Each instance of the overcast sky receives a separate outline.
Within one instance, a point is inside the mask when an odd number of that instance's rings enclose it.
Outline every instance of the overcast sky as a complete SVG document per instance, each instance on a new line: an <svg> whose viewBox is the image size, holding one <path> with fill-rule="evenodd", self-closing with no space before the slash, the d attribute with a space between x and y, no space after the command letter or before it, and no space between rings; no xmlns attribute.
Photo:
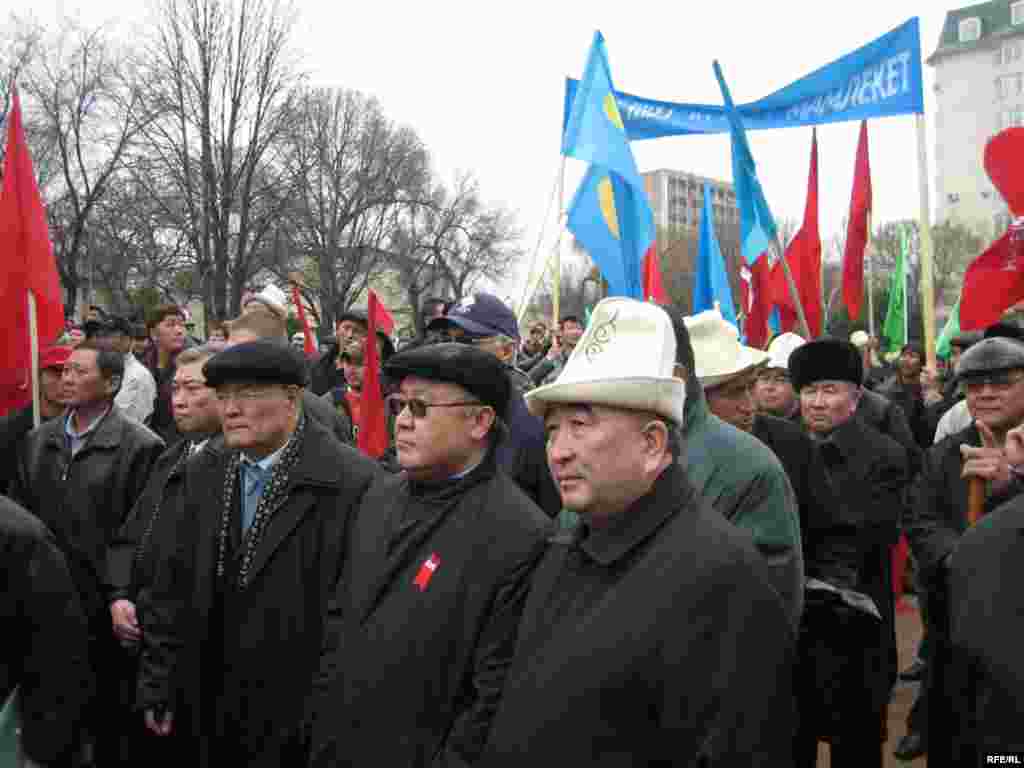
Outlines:
<svg viewBox="0 0 1024 768"><path fill-rule="evenodd" d="M545 211L559 164L559 145L565 75L580 76L594 29L604 33L616 89L666 101L721 103L711 64L718 58L737 104L757 99L887 32L916 14L921 16L922 52L926 58L936 47L946 10L958 7L933 0L865 0L859 3L759 2L699 2L558 0L519 2L318 2L298 0L294 45L317 85L353 88L377 96L388 116L414 127L429 148L437 172L450 180L459 169L475 172L486 200L515 210L531 254L546 214L548 241L554 237L554 209ZM873 120L869 125L876 222L918 215L917 147L913 116ZM765 194L776 218L803 218L811 128L748 133ZM819 126L820 226L827 245L848 211L858 123ZM729 136L661 138L632 144L641 171L670 167L731 181ZM131 34L132 25L145 25L149 6L136 0L10 0L16 13L30 13L48 24L64 13L88 23L111 22ZM929 182L934 180L933 70L925 65L925 100L929 131ZM570 199L581 170L569 168L565 201Z"/></svg>

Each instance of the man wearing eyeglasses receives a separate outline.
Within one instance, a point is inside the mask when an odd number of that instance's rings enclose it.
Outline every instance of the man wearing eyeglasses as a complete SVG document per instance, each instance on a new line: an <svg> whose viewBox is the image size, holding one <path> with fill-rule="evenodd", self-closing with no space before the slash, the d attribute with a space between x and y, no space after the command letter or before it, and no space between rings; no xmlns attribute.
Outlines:
<svg viewBox="0 0 1024 768"><path fill-rule="evenodd" d="M560 496L550 475L545 456L545 443L542 422L529 413L523 396L535 387L532 379L514 364L519 335L518 323L512 310L494 295L478 293L452 308L448 314L431 322L427 331L444 335L449 340L471 345L494 356L501 362L513 388L510 397L507 420L508 434L497 450L497 463L542 510L553 517L561 510Z"/></svg>
<svg viewBox="0 0 1024 768"><path fill-rule="evenodd" d="M502 689L532 571L545 546L548 520L498 466L495 450L502 438L512 384L497 357L467 344L440 343L398 353L383 368L398 390L386 400L395 418L397 456L402 473L377 480L362 503L347 543L345 575L333 600L320 668L310 708L311 762L313 766L412 766L472 764L479 754Z"/></svg>
<svg viewBox="0 0 1024 768"><path fill-rule="evenodd" d="M933 445L926 453L922 471L910 489L906 533L920 568L928 599L929 631L932 642L931 657L923 684L926 695L918 706L925 706L925 713L916 718L909 735L918 737L902 745L905 754L922 754L929 749L930 717L927 713L931 697L929 693L941 685L944 653L948 645L944 619L948 614L948 578L950 562L960 537L968 528L968 478L984 480L986 513L1024 490L1017 467L1011 465L1006 455L1006 434L1024 422L1024 343L1012 338L990 337L976 343L963 353L956 373L966 391L966 404L975 423Z"/></svg>
<svg viewBox="0 0 1024 768"><path fill-rule="evenodd" d="M180 521L175 546L157 571L144 615L138 697L149 730L162 737L177 732L188 765L224 764L272 767L302 764L300 729L304 702L313 681L330 593L340 578L349 519L377 471L373 462L332 438L300 405L308 371L301 352L280 341L261 340L236 345L208 359L202 370L207 385L215 389L224 440L212 440L188 462L168 511Z"/></svg>

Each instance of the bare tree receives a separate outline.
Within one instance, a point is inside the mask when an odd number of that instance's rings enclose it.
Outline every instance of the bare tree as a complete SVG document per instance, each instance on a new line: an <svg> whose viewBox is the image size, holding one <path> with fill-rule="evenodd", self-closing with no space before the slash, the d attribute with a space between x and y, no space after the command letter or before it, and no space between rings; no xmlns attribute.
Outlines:
<svg viewBox="0 0 1024 768"><path fill-rule="evenodd" d="M505 277L518 255L518 235L507 212L483 206L476 182L470 175L461 175L450 192L441 185L435 185L427 204L414 206L403 218L392 239L391 264L411 306L418 309L422 299L427 293L459 298L472 291L476 283L482 279L497 281ZM423 318L417 310L414 319L417 334L423 334Z"/></svg>
<svg viewBox="0 0 1024 768"><path fill-rule="evenodd" d="M292 248L275 267L282 277L297 267L295 256L312 262L324 322L327 326L361 294L372 279L387 267L388 249L397 230L401 214L412 204L422 202L429 180L428 158L421 141L412 129L394 125L384 115L376 100L354 91L332 89L306 91L294 101L285 140L290 184L295 193L287 210Z"/></svg>
<svg viewBox="0 0 1024 768"><path fill-rule="evenodd" d="M209 316L222 318L237 312L247 278L263 266L255 257L266 253L273 227L288 200L279 141L286 127L287 106L302 78L290 59L291 12L275 0L161 0L158 29L148 51L147 90L149 107L155 118L146 131L145 160L173 189L150 189L189 240ZM149 183L153 174L139 175L140 183Z"/></svg>
<svg viewBox="0 0 1024 768"><path fill-rule="evenodd" d="M69 307L75 306L84 279L82 259L88 229L97 207L123 170L131 148L146 119L141 107L140 89L130 51L116 44L102 29L89 29L67 20L45 41L36 57L21 74L22 91L32 103L34 119L45 140L39 158L41 188L45 197L55 258Z"/></svg>

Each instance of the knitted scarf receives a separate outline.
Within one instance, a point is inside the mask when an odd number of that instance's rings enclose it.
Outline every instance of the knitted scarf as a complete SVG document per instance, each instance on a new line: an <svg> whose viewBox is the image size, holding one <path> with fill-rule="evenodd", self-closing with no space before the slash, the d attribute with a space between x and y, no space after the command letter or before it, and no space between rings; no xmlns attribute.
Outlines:
<svg viewBox="0 0 1024 768"><path fill-rule="evenodd" d="M303 440L306 420L303 415L290 439L272 468L270 477L259 500L253 521L242 542L243 549L238 577L238 589L245 589L248 584L249 573L255 553L272 515L287 499L286 490L290 474L298 459ZM241 453L234 450L228 459L224 477L222 512L218 546L217 577L223 579L235 491L241 460Z"/></svg>

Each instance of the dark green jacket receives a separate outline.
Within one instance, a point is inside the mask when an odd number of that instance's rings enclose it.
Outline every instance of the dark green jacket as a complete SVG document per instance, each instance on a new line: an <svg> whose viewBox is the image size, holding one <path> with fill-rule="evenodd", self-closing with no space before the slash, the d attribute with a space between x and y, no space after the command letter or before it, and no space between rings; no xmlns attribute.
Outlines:
<svg viewBox="0 0 1024 768"><path fill-rule="evenodd" d="M757 549L770 566L773 584L785 602L795 627L803 606L804 567L798 508L795 494L783 467L772 451L754 436L737 429L711 414L699 383L692 377L687 384L687 399L684 414L684 465L690 482L701 496L729 521L750 533Z"/></svg>

